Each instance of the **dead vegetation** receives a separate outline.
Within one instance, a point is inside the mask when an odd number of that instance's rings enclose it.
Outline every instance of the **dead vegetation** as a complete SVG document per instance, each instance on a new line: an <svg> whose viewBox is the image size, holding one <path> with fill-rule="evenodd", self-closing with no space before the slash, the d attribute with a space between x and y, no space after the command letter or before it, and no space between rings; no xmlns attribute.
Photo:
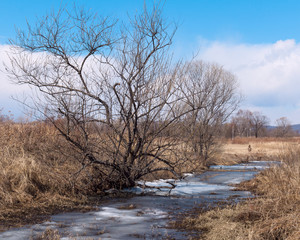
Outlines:
<svg viewBox="0 0 300 240"><path fill-rule="evenodd" d="M43 122L27 123L15 123L10 120L0 123L0 195L0 231L10 226L19 226L34 221L38 221L42 220L41 215L47 215L77 208L89 208L89 206L84 206L88 200L88 196L95 193L95 189L97 185L97 173L92 166L86 168L78 174L76 174L82 167L80 163L75 161L76 154L69 145L64 143L56 130L53 126Z"/></svg>
<svg viewBox="0 0 300 240"><path fill-rule="evenodd" d="M70 144L66 142L53 125L45 122L16 123L7 118L5 121L0 122L0 225L0 232L8 228L45 220L45 217L52 214L77 209L89 210L96 201L101 201L100 197L106 194L104 190L113 187L112 179L105 178L105 173L107 170L96 165L88 164L83 165L81 161L82 155L73 148ZM205 167L200 164L189 164L182 159L181 164L176 165L176 171L181 173L198 170ZM148 175L148 180L175 177L169 171L162 171ZM175 156L170 153L168 157ZM179 158L185 159L186 155ZM176 151L180 152L178 148Z"/></svg>
<svg viewBox="0 0 300 240"><path fill-rule="evenodd" d="M104 194L103 191L111 186L101 174L107 170L99 169L92 165L82 166L80 159L81 155L68 145L53 126L45 122L16 123L7 120L0 123L0 207L0 220L1 226L0 231L8 228L45 220L45 216L55 213L77 209L90 210L91 196ZM202 214L197 218L187 219L187 225L205 232L204 236L208 236L215 225L231 222L230 229L234 226L234 233L241 232L251 239L250 235L256 233L252 239L276 239L265 237L274 236L292 236L293 231L299 227L299 170L299 151L291 151L283 156L276 152L271 156L281 157L285 162L282 168L275 168L259 175L257 179L240 186L254 191L264 196L246 204L240 204L234 208L219 209ZM259 153L260 149L271 150L279 146L295 148L299 141L295 139L289 142L270 142L264 138L263 142L250 142L253 151L248 151L249 142L242 144L228 142L223 146L224 155L218 153L212 156L212 160L223 159L219 156L224 156L223 163L236 163L246 160L245 155L253 158ZM182 159L181 164L176 165L176 171L180 173L203 170L205 167L182 142L171 151L176 153L176 157ZM149 180L172 177L169 172L162 171L152 175L148 175ZM222 230L231 232L226 225ZM207 219L220 222L211 222ZM267 228L272 225L272 230ZM175 155L169 153L169 157ZM221 235L226 236L225 232Z"/></svg>
<svg viewBox="0 0 300 240"><path fill-rule="evenodd" d="M275 138L271 137L258 138L250 137L237 137L231 140L227 139L220 140L222 144L219 152L214 156L210 162L210 164L217 164L230 165L242 162L261 160L268 161L282 161L282 154L288 149L300 148L300 138L298 137Z"/></svg>
<svg viewBox="0 0 300 240"><path fill-rule="evenodd" d="M64 144L56 130L52 126L45 123L28 123L24 124L8 123L1 123L0 128L1 133L0 138L1 159L0 174L2 180L0 184L0 191L1 205L29 202L34 199L38 199L43 195L53 195L66 196L75 195L80 192L85 194L89 190L91 182L86 179L81 178L75 174L82 167L72 159L77 156L68 145ZM89 174L92 174L92 169L87 169L85 177ZM46 197L49 202L51 198Z"/></svg>
<svg viewBox="0 0 300 240"><path fill-rule="evenodd" d="M280 156L282 162L281 166L274 167L261 173L254 179L240 185L244 190L251 190L258 194L257 198L248 200L233 206L229 206L222 208L216 208L200 214L195 217L187 217L179 224L199 233L198 239L247 239L252 240L273 239L284 239L293 240L300 239L300 148L292 148Z"/></svg>

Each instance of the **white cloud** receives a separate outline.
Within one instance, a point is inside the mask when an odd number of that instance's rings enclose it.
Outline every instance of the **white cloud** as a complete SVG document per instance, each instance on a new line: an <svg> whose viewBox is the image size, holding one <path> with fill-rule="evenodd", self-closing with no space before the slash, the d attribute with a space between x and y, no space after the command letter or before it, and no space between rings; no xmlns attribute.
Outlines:
<svg viewBox="0 0 300 240"><path fill-rule="evenodd" d="M278 118L285 116L293 123L300 123L300 43L297 43L293 40L281 40L271 44L234 44L226 42L211 42L201 39L199 56L197 57L206 61L215 62L224 66L224 68L235 74L239 80L241 89L246 98L242 108L247 108L251 110L260 111L269 117L273 122ZM15 85L10 82L4 68L3 63L9 64L7 53L10 48L6 45L0 45L0 109L3 108L7 111L10 110L17 116L22 114L22 107L16 102L9 97L19 95L25 92L29 92L26 86Z"/></svg>
<svg viewBox="0 0 300 240"><path fill-rule="evenodd" d="M10 50L8 45L0 45L0 109L4 109L4 113L8 113L8 111L10 111L17 117L22 115L22 111L23 109L21 105L16 101L11 98L14 97L20 97L22 96L24 92L28 92L29 88L25 86L16 85L11 82L5 69L5 65L9 65L10 61L9 60L8 54Z"/></svg>
<svg viewBox="0 0 300 240"><path fill-rule="evenodd" d="M201 46L199 57L204 60L212 62L216 62L222 65L237 76L240 83L241 90L246 97L245 105L251 109L259 110L270 117L273 121L278 118L284 116L288 117L293 123L300 123L300 99L299 95L300 85L300 43L297 43L293 40L280 40L273 44L257 44L253 45L247 44L234 44L218 42L207 43Z"/></svg>

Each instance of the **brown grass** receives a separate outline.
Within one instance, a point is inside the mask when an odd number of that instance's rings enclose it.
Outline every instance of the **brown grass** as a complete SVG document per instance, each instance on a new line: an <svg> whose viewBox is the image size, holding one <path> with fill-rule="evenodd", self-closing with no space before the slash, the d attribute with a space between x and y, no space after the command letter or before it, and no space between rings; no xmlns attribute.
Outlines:
<svg viewBox="0 0 300 240"><path fill-rule="evenodd" d="M37 240L60 240L61 238L60 234L59 234L58 230L54 230L49 228L50 229L46 229L42 234L35 238Z"/></svg>
<svg viewBox="0 0 300 240"><path fill-rule="evenodd" d="M287 149L294 148L300 148L300 137L280 138L254 138L236 138L232 140L221 140L221 148L219 153L215 157L211 159L210 164L217 164L230 165L239 163L244 162L256 160L273 161L280 160L281 156ZM249 146L251 147L251 151L249 151Z"/></svg>
<svg viewBox="0 0 300 240"><path fill-rule="evenodd" d="M50 195L69 196L74 193L74 183L72 183L73 174L80 168L79 164L71 160L67 155L70 150L63 142L53 127L43 123L17 124L7 123L9 124L0 124L0 159L1 163L0 168L0 177L2 180L0 183L0 206L3 205L30 202L34 199L40 198L44 195ZM59 151L64 147L64 152Z"/></svg>
<svg viewBox="0 0 300 240"><path fill-rule="evenodd" d="M228 143L237 144L241 144L260 143L265 143L272 142L272 143L276 142L281 143L288 142L288 143L292 142L296 143L300 143L300 137L283 137L285 138L279 137L264 137L260 138L248 137L237 137L231 140L228 139L223 141L225 141Z"/></svg>
<svg viewBox="0 0 300 240"><path fill-rule="evenodd" d="M0 226L0 231L10 226L18 226L33 221L39 221L39 215L46 215L62 211L81 208L87 203L89 194L94 193L94 185L97 180L96 172L94 168L88 167L78 175L74 175L81 167L80 163L76 161L76 153L63 140L59 135L54 127L45 123L34 123L18 124L8 121L0 124Z"/></svg>
<svg viewBox="0 0 300 240"><path fill-rule="evenodd" d="M48 124L39 122L19 124L10 121L0 122L0 231L12 226L17 226L43 220L41 216L75 209L90 208L90 205L86 205L90 200L91 194L102 193L96 190L100 183L104 187L103 182L99 183L98 171L92 166L86 168L79 175L75 174L81 167L80 162L75 160L80 158L79 154L64 141L53 126ZM241 226L246 224L242 224L236 219L251 219L257 214L251 214L252 209L260 213L266 224L274 217L278 217L272 234L279 231L281 225L288 226L285 221L292 217L299 216L297 211L299 198L299 165L295 163L300 151L296 153L292 151L284 157L286 164L283 168L274 169L262 174L254 181L248 183L247 188L251 187L270 200L259 199L251 203L251 207L242 205L238 205L240 215L232 218L233 222ZM224 154L214 155L214 161L224 164L241 162L268 156L273 160L273 156L280 156L277 146L288 147L294 147L299 144L299 140L293 139L282 142L272 142L265 140L252 140L246 144L237 144L229 141L223 148ZM176 167L179 172L200 171L205 168L198 158L187 151L182 151L184 144L177 149L178 155L182 154L183 164ZM168 178L172 176L167 172L160 172L151 178ZM260 224L263 228L256 231L261 236L265 236L263 229L267 229L268 225ZM275 216L270 209L277 205ZM248 143L252 145L252 151L248 152ZM294 221L290 227L299 225ZM275 204L272 199L280 199ZM217 219L217 211L212 219ZM284 192L285 198L279 198ZM219 224L226 222L223 218ZM286 214L289 208L291 215ZM269 189L274 189L271 195ZM204 229L211 229L207 225ZM265 216L264 211L270 214ZM228 211L236 212L229 208ZM295 175L297 168L298 175ZM196 221L195 218L189 221ZM282 213L280 209L285 209ZM273 187L276 182L276 188ZM219 209L218 211L226 211Z"/></svg>
<svg viewBox="0 0 300 240"><path fill-rule="evenodd" d="M196 239L242 239L257 240L270 239L274 240L282 239L293 240L300 239L300 148L290 149L280 156L283 162L282 166L272 168L261 173L254 179L241 185L245 189L251 189L261 196L233 206L228 206L224 208L217 208L198 215L195 217L186 217L181 224L202 234Z"/></svg>
<svg viewBox="0 0 300 240"><path fill-rule="evenodd" d="M58 230L54 230L50 228L49 228L44 231L44 232L37 236L33 237L32 238L32 239L37 240L60 240L62 237ZM71 233L68 234L68 239L73 240L75 240L79 238L75 236L74 235L73 237ZM98 238L86 237L85 240L101 240L101 237ZM101 234L102 234L102 231L98 232Z"/></svg>

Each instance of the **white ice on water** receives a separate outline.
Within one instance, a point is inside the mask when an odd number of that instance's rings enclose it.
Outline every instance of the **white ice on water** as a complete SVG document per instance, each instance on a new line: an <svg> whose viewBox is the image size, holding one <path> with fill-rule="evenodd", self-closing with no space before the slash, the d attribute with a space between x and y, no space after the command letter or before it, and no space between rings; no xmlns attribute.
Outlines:
<svg viewBox="0 0 300 240"><path fill-rule="evenodd" d="M221 183L223 184L210 184L199 180L194 178L194 174L190 173L184 174L185 179L178 181L173 179L169 179L163 180L163 179L150 182L148 181L138 181L139 187L130 188L124 191L132 192L137 194L146 193L152 193L156 195L165 196L173 196L178 195L180 196L197 195L208 192L214 192L220 190L229 190L233 188L226 184L237 184L245 180L246 180L244 174L236 177L231 175L230 180L226 180ZM267 162L261 161L253 161L247 164L240 164L228 166L222 165L211 166L210 169L214 170L218 169L229 170L243 170L247 171L256 170L262 170L269 167L273 164L278 163L271 161ZM173 189L169 189L172 185L167 182L171 182L177 186ZM146 186L154 187L156 188L147 188ZM144 188L140 186L144 186Z"/></svg>
<svg viewBox="0 0 300 240"><path fill-rule="evenodd" d="M158 180L151 182L147 182L139 181L140 186L145 184L145 188L141 187L136 187L124 190L130 192L138 194L145 193L152 193L156 195L163 196L181 196L198 195L202 193L209 192L214 192L220 190L229 190L233 188L226 185L210 184L204 182L196 181L191 181L187 179L179 181L176 181L172 179L165 180L161 179L162 180ZM167 182L171 182L177 186L171 190L170 187L173 186ZM147 188L146 186L155 187L157 188ZM188 176L192 177L193 175Z"/></svg>
<svg viewBox="0 0 300 240"><path fill-rule="evenodd" d="M246 164L227 165L220 165L210 166L210 169L213 170L217 169L222 170L258 170L262 170L267 168L275 164L276 165L278 165L280 163L276 161L252 161Z"/></svg>
<svg viewBox="0 0 300 240"><path fill-rule="evenodd" d="M232 170L261 170L265 168L264 166L255 166L237 165L228 166L226 165L218 165L214 166L210 166L210 169L215 169Z"/></svg>
<svg viewBox="0 0 300 240"><path fill-rule="evenodd" d="M52 217L55 221L35 225L30 228L15 229L0 234L0 239L15 240L35 239L31 236L33 232L42 234L46 229L57 229L61 232L69 233L68 236L60 238L63 240L86 239L133 239L135 236L144 237L145 232L149 231L149 227L153 226L153 235L155 232L155 227L153 223L156 220L167 218L168 214L160 209L150 209L152 208L138 209L140 208L126 210L115 207L103 207L98 211L87 213L71 213L61 214Z"/></svg>

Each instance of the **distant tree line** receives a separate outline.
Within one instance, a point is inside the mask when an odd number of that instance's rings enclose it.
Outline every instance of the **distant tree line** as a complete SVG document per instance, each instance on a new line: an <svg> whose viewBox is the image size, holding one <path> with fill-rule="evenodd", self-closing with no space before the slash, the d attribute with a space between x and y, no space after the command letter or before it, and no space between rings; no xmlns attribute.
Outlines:
<svg viewBox="0 0 300 240"><path fill-rule="evenodd" d="M270 126L270 121L267 116L264 115L260 112L255 111L253 112L249 110L239 110L231 119L230 123L226 124L225 129L226 127L225 134L227 138L244 137L256 137L254 138L263 137L286 137L295 136L299 134L293 130L289 121L286 117L282 117L276 120L275 126Z"/></svg>

